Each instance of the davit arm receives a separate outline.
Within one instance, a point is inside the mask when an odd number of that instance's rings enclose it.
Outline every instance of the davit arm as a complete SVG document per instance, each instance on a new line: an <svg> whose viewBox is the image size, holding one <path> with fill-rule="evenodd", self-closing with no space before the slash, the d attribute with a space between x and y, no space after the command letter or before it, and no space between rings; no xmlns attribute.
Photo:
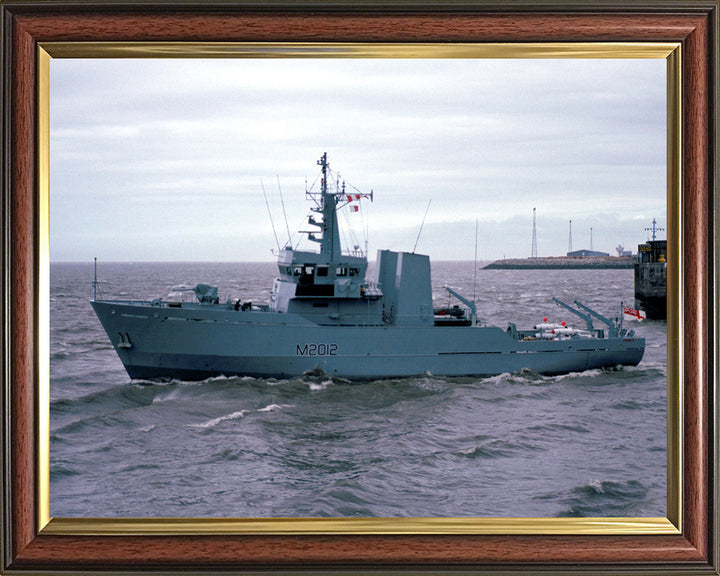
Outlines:
<svg viewBox="0 0 720 576"><path fill-rule="evenodd" d="M455 297L469 308L471 313L471 320L473 326L477 324L477 315L475 302L469 300L462 296L458 293L452 289L445 285L445 290L450 294Z"/></svg>

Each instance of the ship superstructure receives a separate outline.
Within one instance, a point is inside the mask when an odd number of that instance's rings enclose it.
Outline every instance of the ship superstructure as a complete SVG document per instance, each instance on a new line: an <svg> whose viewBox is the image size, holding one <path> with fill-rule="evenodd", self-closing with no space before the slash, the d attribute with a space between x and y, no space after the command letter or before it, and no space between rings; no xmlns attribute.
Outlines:
<svg viewBox="0 0 720 576"><path fill-rule="evenodd" d="M645 312L648 318L652 319L663 320L667 319L667 240L657 239L657 232L664 230L658 227L655 219L653 219L651 228L645 228L651 234L651 238L645 243L638 245L638 255L634 267L634 273L635 307Z"/></svg>
<svg viewBox="0 0 720 576"><path fill-rule="evenodd" d="M401 377L427 373L446 376L485 376L526 369L553 374L640 363L646 341L622 327L622 312L617 323L576 302L576 308L559 303L585 321L583 330L549 323L522 330L511 323L505 328L481 325L477 317L475 303L448 288L463 306L433 308L430 261L427 255L387 250L378 251L374 280L367 279L367 255L360 251L342 252L337 211L366 195L346 194L340 183L331 191L329 164L325 153L318 162L321 170L320 191L309 193L314 203L305 235L319 247L319 251L299 250L288 245L278 253L278 272L268 304L231 301L221 302L213 285L197 285L195 302L93 300L91 304L131 378L175 378L195 380L217 375L246 375L264 377L292 377L318 369L330 375L353 379ZM598 330L593 324L593 317L606 325Z"/></svg>

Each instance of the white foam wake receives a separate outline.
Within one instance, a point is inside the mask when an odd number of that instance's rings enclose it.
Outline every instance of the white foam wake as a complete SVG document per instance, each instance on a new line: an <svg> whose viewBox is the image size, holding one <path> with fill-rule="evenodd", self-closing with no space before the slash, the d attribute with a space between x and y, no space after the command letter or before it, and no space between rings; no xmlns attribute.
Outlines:
<svg viewBox="0 0 720 576"><path fill-rule="evenodd" d="M271 412L275 411L280 410L283 408L289 408L294 406L292 405L284 404L280 405L276 404L271 404L263 408L258 409L257 411L260 412Z"/></svg>
<svg viewBox="0 0 720 576"><path fill-rule="evenodd" d="M270 405L254 410L249 410L245 409L231 413L226 415L211 419L205 422L198 424L190 424L189 426L197 428L211 428L225 421L239 419L244 417L251 412L272 412L286 408L290 408L295 405L283 404L282 405L276 404L270 404Z"/></svg>
<svg viewBox="0 0 720 576"><path fill-rule="evenodd" d="M234 412L230 414L211 419L203 423L197 424L190 424L191 427L202 428L208 428L213 427L220 423L224 421L238 419L243 417L251 411L247 410L239 410L241 411Z"/></svg>

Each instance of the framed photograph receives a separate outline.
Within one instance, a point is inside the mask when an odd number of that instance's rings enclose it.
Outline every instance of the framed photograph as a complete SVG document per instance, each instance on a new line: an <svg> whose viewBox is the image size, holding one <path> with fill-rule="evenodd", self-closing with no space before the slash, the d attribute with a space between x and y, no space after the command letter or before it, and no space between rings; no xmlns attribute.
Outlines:
<svg viewBox="0 0 720 576"><path fill-rule="evenodd" d="M717 3L669 3L661 10L549 3L531 8L511 4L391 6L387 5L151 4L4 2L3 93L4 304L3 569L19 573L56 570L198 572L379 571L572 572L664 571L717 573L717 389L713 334L717 333L715 207L716 150ZM286 386L265 380L243 383L260 394L253 408L232 405L227 392L244 384L220 379L203 388L171 382L146 386L135 366L124 364L134 384L83 389L74 402L56 387L95 372L98 382L118 380L108 366L58 365L75 337L58 325L52 302L68 295L91 270L89 248L116 260L270 261L267 244L295 246L293 223L305 212L296 189L327 188L330 174L352 212L365 214L365 201L380 202L372 168L396 189L424 174L429 190L443 187L427 157L391 137L410 126L418 142L433 142L432 162L460 168L468 194L445 192L439 218L428 217L430 196L416 199L413 220L400 224L396 205L392 222L379 221L373 250L401 241L440 260L471 260L473 240L488 250L479 260L499 259L500 241L510 257L573 253L572 236L593 250L593 214L597 241L631 225L651 226L605 208L614 201L645 217L656 209L667 234L667 330L657 375L661 396L618 399L610 408L618 415L617 430L647 401L658 422L644 424L632 449L597 451L603 468L647 474L646 483L585 478L579 453L562 481L550 475L539 493L533 450L547 453L542 446L486 443L476 429L452 452L454 482L439 471L444 486L400 486L391 474L384 477L385 498L358 500L355 485L319 468L380 461L356 446L345 460L332 452L334 429L301 398L328 391L328 374L318 373ZM638 93L634 106L620 100L609 106L604 133L625 134L589 145L588 150L634 168L645 161L644 184L625 177L619 196L594 168L549 180L569 192L550 193L527 166L530 158L546 168L553 154L540 137L516 162L534 191L491 203L482 226L468 218L472 184L499 187L514 147L503 145L503 124L472 113L483 99L509 125L518 118L502 106L512 100L523 108L528 125L556 124L558 139L568 139L562 125L573 125L579 142L595 107L606 106L613 83ZM93 287L121 300L148 297L155 271L100 262ZM587 433L610 392L597 384L597 403L569 418L558 437L553 422L523 426L537 432L538 442ZM223 433L254 410L262 417L247 439L292 444L283 452L249 461L236 436ZM401 423L432 443L433 426L409 415L395 425L383 405L384 386L360 403L404 446ZM517 453L510 467L533 461L526 483L501 474L479 481L470 470L478 460L501 469L509 451ZM394 395L389 404L401 408L417 392L430 407L452 388L430 378ZM116 364L136 336L110 331L91 340ZM244 294L220 294L236 312L257 310L263 289L243 283ZM379 165L377 155L352 154L344 170L344 133L366 151L379 134L388 151ZM398 476L431 478L428 465L388 453ZM289 442L279 430L300 415L317 431L302 442ZM556 238L554 247L537 250L536 203ZM487 133L494 142L474 148L486 163L463 157L463 129L475 142ZM186 425L180 437L156 420L180 406ZM233 210L250 240L241 255L231 245ZM584 76L584 85L535 92L546 80ZM543 383L521 375L523 382L496 382L503 391L513 383L543 399ZM171 298L191 292L203 303L199 275L195 289L179 276ZM582 179L587 192L572 228L573 191ZM385 85L382 102L364 109L372 82ZM317 183L313 163L324 140L339 157L322 155ZM326 343L297 349L302 356L328 356ZM367 240L342 237L363 258L369 253ZM329 99L308 78L341 85ZM159 309L183 307L162 293L151 304ZM234 481L223 476L215 461L234 461ZM528 228L503 238L491 223ZM184 234L188 211L206 224ZM143 407L127 422L119 415L123 404ZM106 433L113 427L132 429L121 443ZM432 265L453 286L456 268ZM352 400L344 386L327 410ZM281 507L266 496L287 483ZM127 460L103 463L103 446ZM162 456L197 469L163 468ZM87 259L81 270L51 262ZM96 416L94 401L119 407ZM243 176L242 187L253 196L235 197L234 187ZM287 465L297 472L292 483L281 479ZM93 145L119 136L124 146ZM483 77L488 84L464 85L464 79ZM470 323L492 308L473 308ZM97 282L109 271L117 287ZM234 154L240 167L228 170L226 159ZM539 415L535 412L511 416L527 422ZM213 193L197 195L210 177ZM527 237L526 247L513 246L514 236ZM331 119L333 130L317 129L323 119ZM466 218L448 217L448 203ZM310 454L320 441L329 454ZM254 141L246 135L260 131L268 137ZM97 474L76 475L96 463ZM260 273L272 282L276 266ZM283 297L274 287L271 306ZM250 267L225 271L250 275ZM243 472L265 464L262 474ZM214 92L204 87L222 77Z"/></svg>

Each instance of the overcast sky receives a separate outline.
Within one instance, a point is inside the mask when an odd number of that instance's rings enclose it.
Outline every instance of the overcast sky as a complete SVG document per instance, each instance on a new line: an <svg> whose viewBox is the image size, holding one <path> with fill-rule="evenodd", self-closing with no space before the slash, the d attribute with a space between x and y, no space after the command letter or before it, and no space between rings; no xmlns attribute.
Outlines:
<svg viewBox="0 0 720 576"><path fill-rule="evenodd" d="M51 261L234 261L272 261L276 243L263 192L263 183L280 244L286 244L288 227L296 245L309 208L304 193L319 173L316 162L324 151L351 191L374 192L374 202L363 201L358 212L343 211L341 222L355 232L342 238L365 246L366 230L371 260L379 248L412 251L429 201L429 209L416 250L436 260L473 260L476 220L480 260L531 256L533 207L536 211L538 256L564 255L572 219L573 249L590 248L590 227L593 231L593 248L613 254L618 243L635 252L653 218L666 228L666 66L664 60L317 59L126 60L52 59L50 65L51 133L50 137Z"/></svg>

